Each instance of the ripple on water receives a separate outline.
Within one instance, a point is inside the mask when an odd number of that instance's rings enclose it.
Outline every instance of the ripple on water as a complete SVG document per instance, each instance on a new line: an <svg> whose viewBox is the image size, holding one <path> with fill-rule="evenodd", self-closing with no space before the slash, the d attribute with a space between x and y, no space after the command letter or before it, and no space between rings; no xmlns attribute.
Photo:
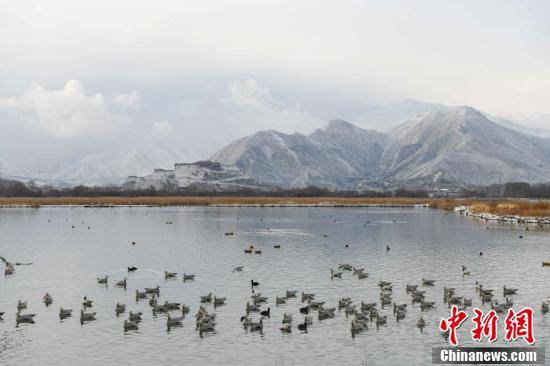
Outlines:
<svg viewBox="0 0 550 366"><path fill-rule="evenodd" d="M541 267L540 261L548 258L548 231L532 230L524 233L525 239L518 239L516 227L492 225L499 230L487 230L485 225L460 216L444 215L430 209L314 208L125 208L107 209L66 208L4 209L0 211L0 253L10 259L35 264L18 268L14 276L0 279L0 311L7 312L0 324L0 364L25 365L40 360L42 365L152 364L235 365L252 364L269 365L358 364L368 358L369 365L406 364L430 364L431 347L446 345L435 329L440 318L448 315L448 308L442 304L442 287L456 287L457 293L473 298L475 306L482 306L474 292L475 281L480 280L499 294L503 285L520 288L515 304L537 306L548 296L547 287L550 271ZM316 298L336 307L338 297L351 296L356 302L378 300L380 280L394 282L394 302L408 304L408 315L397 324L389 306L380 311L388 316L388 324L378 329L374 326L352 339L349 318L339 311L334 319L316 320L306 334L294 328L292 334L281 334L279 328L283 312L293 313L295 326L301 320L299 299L290 299L287 305L275 306L272 300L289 289L316 293ZM193 308L181 327L167 331L165 314L153 315L147 301L135 302L135 290L161 285L161 299L185 303ZM245 331L238 323L249 295L251 278L261 283L258 291L270 298L271 318L265 319L263 335ZM200 296L211 292L227 298L227 305L211 310L217 313L216 333L199 337L193 322ZM413 305L405 291L406 284L419 284L422 277L436 279L435 287L425 287L427 299L438 302L436 308L423 314L427 324L422 335L415 325L421 313L417 303ZM125 333L121 325L128 313L115 317L116 302L127 304L127 310L144 312L139 330ZM29 312L37 312L37 324L15 327L15 306L18 299L29 300ZM342 279L330 280L330 269L344 262L365 268L370 277L361 281L346 271ZM83 296L93 299L97 320L80 326L78 315ZM550 320L536 312L535 333L542 344L548 340ZM263 248L263 255L245 255L242 248L251 243ZM63 321L58 318L59 306L74 309L74 316ZM46 290L54 297L54 304L47 308L40 301ZM115 287L113 283L128 276L128 291ZM110 286L97 285L95 278L110 275ZM178 279L164 281L164 270L178 272ZM183 283L182 272L196 274L196 280ZM459 332L466 344L472 344L466 327ZM461 264L467 265L472 276L462 278ZM244 272L230 273L236 265L244 265ZM129 273L125 270L130 264L139 267L137 272ZM282 244L282 249L274 249L272 244ZM224 236L224 232L235 232L234 236Z"/></svg>

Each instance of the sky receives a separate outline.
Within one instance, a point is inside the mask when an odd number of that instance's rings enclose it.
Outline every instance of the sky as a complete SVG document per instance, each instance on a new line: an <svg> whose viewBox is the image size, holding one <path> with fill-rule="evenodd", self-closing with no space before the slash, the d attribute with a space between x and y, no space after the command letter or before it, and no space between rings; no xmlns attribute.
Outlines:
<svg viewBox="0 0 550 366"><path fill-rule="evenodd" d="M408 99L452 105L470 105L492 114L539 125L548 124L550 109L550 4L547 0L421 1L320 1L234 0L126 1L0 1L0 134L10 137L0 145L0 164L15 172L60 171L91 157L117 155L123 160L138 147L161 146L181 159L204 158L233 140L263 129L307 133L335 118L343 118L362 127L372 127L360 118L370 107Z"/></svg>

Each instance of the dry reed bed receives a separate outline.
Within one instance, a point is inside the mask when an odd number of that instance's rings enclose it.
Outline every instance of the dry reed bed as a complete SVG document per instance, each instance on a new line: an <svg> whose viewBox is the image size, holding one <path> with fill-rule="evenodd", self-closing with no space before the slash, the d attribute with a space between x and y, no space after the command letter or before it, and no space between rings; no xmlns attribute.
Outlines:
<svg viewBox="0 0 550 366"><path fill-rule="evenodd" d="M550 217L550 201L546 200L535 201L515 200L448 199L402 198L320 197L260 197L238 196L167 196L163 197L151 196L149 197L60 197L38 198L0 198L0 207L10 207L21 206L32 207L70 205L91 206L222 206L319 206L325 205L332 206L402 206L425 205L436 209L451 210L458 206L468 206L473 213L487 213L499 215L512 215L540 217Z"/></svg>
<svg viewBox="0 0 550 366"><path fill-rule="evenodd" d="M550 201L544 200L538 201L503 201L479 202L470 206L470 211L474 213L487 213L503 216L539 217L550 217Z"/></svg>
<svg viewBox="0 0 550 366"><path fill-rule="evenodd" d="M36 206L67 205L112 206L123 205L166 206L200 206L223 205L335 205L353 206L358 205L410 206L421 204L429 204L429 200L425 199L397 198L364 198L330 197L278 197L216 196L172 196L162 197L154 196L152 197L60 197L38 198L0 198L0 206Z"/></svg>

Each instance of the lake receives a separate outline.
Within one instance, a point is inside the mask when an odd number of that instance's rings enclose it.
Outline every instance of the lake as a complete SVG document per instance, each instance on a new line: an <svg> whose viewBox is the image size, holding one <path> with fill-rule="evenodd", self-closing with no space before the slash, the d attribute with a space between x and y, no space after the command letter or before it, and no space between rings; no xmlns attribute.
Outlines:
<svg viewBox="0 0 550 366"><path fill-rule="evenodd" d="M248 365L363 365L431 364L431 347L449 345L437 329L440 318L450 316L449 308L443 302L443 286L455 287L458 295L472 298L475 306L485 309L475 291L475 281L482 281L485 288L493 288L501 303L503 285L519 289L514 298L515 310L527 305L535 308L535 334L538 346L546 344L550 335L550 314L542 315L539 310L541 302L550 296L550 268L541 267L541 260L550 260L550 236L548 231L532 227L527 231L518 225L489 224L459 215L425 208L261 207L119 207L113 208L45 207L40 209L20 208L0 209L0 255L13 262L33 262L15 268L16 274L0 278L0 312L6 312L0 323L0 364L13 365L120 365L129 364ZM352 337L349 318L340 310L333 319L319 321L316 315L306 334L295 327L302 321L300 298L290 299L286 305L275 306L275 296L283 296L287 289L316 293L315 298L334 308L340 297L351 297L355 303L379 301L379 281L393 282L393 301L408 304L406 318L396 322L390 305L379 311L388 316L388 323L377 330L373 322L366 331ZM136 303L135 290L160 285L160 299L183 303L192 307L182 326L167 331L165 314L153 315L147 299ZM260 283L256 290L269 298L271 317L265 319L262 334L245 330L239 321L251 296L251 279ZM195 330L194 315L200 304L200 297L211 293L226 298L227 305L216 308L206 304L208 311L217 313L215 333L201 335ZM423 312L426 325L422 333L415 325L422 311L405 290L406 284L421 284L422 277L435 279L435 287L425 287L427 300L436 302L435 309ZM342 262L365 268L370 277L361 280L345 271L342 279L331 279L330 271ZM25 312L36 313L36 323L16 325L15 316L18 299L29 301ZM79 314L84 295L93 300L97 320L80 325ZM124 332L122 324L129 310L140 311L144 314L138 331ZM279 329L284 312L294 314L292 334L283 334ZM469 319L459 332L461 344L474 345L469 335L471 328ZM60 321L59 306L74 309L73 317ZM242 251L250 244L262 249L262 255L246 254ZM117 302L127 304L127 312L117 317L114 310ZM41 299L47 291L53 296L53 304L46 308ZM178 272L178 279L164 280L164 270ZM115 287L115 282L128 276L127 290ZM97 284L96 277L110 276L108 287ZM182 282L183 272L197 275L194 281ZM466 265L472 274L463 278L461 265ZM504 333L500 330L496 345L504 345ZM243 272L231 272L235 266L244 266ZM136 266L138 270L128 274L127 266Z"/></svg>

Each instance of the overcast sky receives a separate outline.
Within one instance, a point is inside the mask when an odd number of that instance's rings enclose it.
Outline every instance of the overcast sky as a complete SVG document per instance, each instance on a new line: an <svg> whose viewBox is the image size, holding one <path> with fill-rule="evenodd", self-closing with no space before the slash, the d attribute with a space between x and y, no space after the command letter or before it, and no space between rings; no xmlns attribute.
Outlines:
<svg viewBox="0 0 550 366"><path fill-rule="evenodd" d="M245 0L113 1L0 1L0 134L15 136L0 146L0 157L7 165L26 151L25 160L46 151L49 161L78 159L95 150L111 148L114 143L126 145L156 141L177 146L190 156L207 155L234 139L261 129L308 132L335 117L355 121L370 105L383 104L408 98L453 105L470 105L495 115L516 116L550 112L550 1L478 1L333 1L249 1Z"/></svg>

